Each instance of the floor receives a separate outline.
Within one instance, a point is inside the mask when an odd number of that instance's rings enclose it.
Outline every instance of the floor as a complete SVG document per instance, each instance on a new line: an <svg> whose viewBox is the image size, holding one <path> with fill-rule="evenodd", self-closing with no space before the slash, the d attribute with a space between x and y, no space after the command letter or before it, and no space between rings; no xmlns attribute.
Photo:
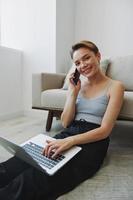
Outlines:
<svg viewBox="0 0 133 200"><path fill-rule="evenodd" d="M111 136L111 141L110 146L107 157L101 169L93 178L86 181L79 186L71 192L57 199L60 200L109 200L133 200L133 134L130 133L129 135L124 134L122 135L118 134L114 134L114 136ZM40 133L44 133L52 136L56 133L60 131L62 127L59 120L54 119L52 128L50 132L45 132L45 128L46 116L42 117L21 116L13 119L9 120L0 121L0 136L3 136L19 144L23 142L31 137L36 135ZM0 161L7 160L11 155L5 151L1 146L0 149ZM126 129L125 132L126 134Z"/></svg>

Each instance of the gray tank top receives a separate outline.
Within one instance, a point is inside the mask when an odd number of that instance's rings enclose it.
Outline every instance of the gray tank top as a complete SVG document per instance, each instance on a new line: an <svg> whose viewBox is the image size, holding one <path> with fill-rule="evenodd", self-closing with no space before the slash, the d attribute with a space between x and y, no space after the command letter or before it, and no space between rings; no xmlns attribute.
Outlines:
<svg viewBox="0 0 133 200"><path fill-rule="evenodd" d="M89 122L97 124L101 124L102 120L103 117L107 107L109 101L109 97L107 95L107 91L110 85L110 81L104 92L104 94L98 97L89 99L81 96L80 94L78 95L76 103L76 111L75 120L79 120L83 119Z"/></svg>

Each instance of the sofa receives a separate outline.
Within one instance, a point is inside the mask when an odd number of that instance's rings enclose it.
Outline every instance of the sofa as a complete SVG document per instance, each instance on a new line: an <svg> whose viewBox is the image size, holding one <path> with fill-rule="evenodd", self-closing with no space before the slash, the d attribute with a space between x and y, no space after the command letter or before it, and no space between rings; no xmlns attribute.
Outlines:
<svg viewBox="0 0 133 200"><path fill-rule="evenodd" d="M63 110L63 109L65 102L68 89L68 79L69 75L75 68L75 66L72 66L69 71L68 74L58 73L47 73L33 74L32 77L32 108L35 109L47 110L48 111L48 115L46 125L46 131L50 131L52 124L53 117L59 118ZM101 68L106 75L113 79L119 80L122 81L125 87L124 98L124 102L116 123L126 125L133 127L133 80L132 76L133 70L133 55L128 55L130 56L120 57L114 57L102 60L101 64ZM81 76L81 82L82 80L83 76L82 78Z"/></svg>

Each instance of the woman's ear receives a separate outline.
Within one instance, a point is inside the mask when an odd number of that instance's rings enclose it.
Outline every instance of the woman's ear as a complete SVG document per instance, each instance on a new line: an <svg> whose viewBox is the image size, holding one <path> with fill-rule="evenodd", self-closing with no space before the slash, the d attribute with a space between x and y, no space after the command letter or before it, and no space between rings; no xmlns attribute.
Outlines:
<svg viewBox="0 0 133 200"><path fill-rule="evenodd" d="M98 59L98 60L100 64L101 56L100 52L99 51L96 55Z"/></svg>

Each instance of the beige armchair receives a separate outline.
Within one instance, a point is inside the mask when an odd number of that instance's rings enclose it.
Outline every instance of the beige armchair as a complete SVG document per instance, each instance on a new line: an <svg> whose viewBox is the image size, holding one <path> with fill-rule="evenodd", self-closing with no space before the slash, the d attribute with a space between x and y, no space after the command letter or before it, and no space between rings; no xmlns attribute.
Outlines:
<svg viewBox="0 0 133 200"><path fill-rule="evenodd" d="M65 103L67 91L68 86L67 79L65 74L43 73L41 74L33 74L32 89L32 107L33 109L37 109L48 110L48 114L46 126L46 131L49 131L51 127L52 123L53 117L60 117L62 111ZM118 119L120 123L127 125L133 128L133 81L132 77L133 69L133 57L131 54L131 56L112 58L107 62L103 62L101 66L104 72L111 78L119 80L123 82L125 86L124 102L119 116ZM64 83L65 80L65 85Z"/></svg>
<svg viewBox="0 0 133 200"><path fill-rule="evenodd" d="M48 111L48 115L46 125L46 131L49 131L51 128L52 122L54 117L60 118L61 113L62 113L65 102L66 96L66 90L64 90L62 89L66 75L61 73L60 74L48 73L44 73L40 74L33 74L32 79L32 108L35 109L47 110Z"/></svg>

